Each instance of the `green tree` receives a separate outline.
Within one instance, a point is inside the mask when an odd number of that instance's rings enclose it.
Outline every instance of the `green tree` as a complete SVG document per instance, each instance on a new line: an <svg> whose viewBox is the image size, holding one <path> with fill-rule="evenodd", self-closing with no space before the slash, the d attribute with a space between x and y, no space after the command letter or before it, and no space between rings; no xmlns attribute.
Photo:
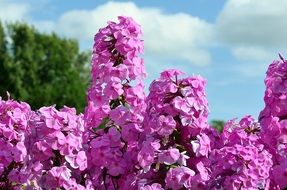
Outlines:
<svg viewBox="0 0 287 190"><path fill-rule="evenodd" d="M226 121L220 120L212 120L210 123L212 127L214 127L217 131L222 132L225 122Z"/></svg>
<svg viewBox="0 0 287 190"><path fill-rule="evenodd" d="M9 75L6 71L8 66L9 66L9 57L7 49L7 42L5 33L4 28L1 22L0 23L0 92L2 92L2 94L6 94L6 90L10 87L8 86L12 84L11 83L8 79Z"/></svg>
<svg viewBox="0 0 287 190"><path fill-rule="evenodd" d="M3 96L6 91L10 92L12 97L18 100L22 100L27 102L35 109L45 105L49 105L56 104L58 108L65 105L77 108L78 111L82 111L86 103L85 99L89 78L89 73L88 68L90 57L90 53L86 52L80 52L78 42L72 39L63 38L54 33L50 34L42 33L38 31L34 28L24 23L7 24L7 33L5 34L4 29L0 27L0 52L2 48L7 58L3 59L0 54L0 63L5 63L0 66L0 73L6 73L7 76L0 78L0 95ZM5 39L10 39L8 44Z"/></svg>

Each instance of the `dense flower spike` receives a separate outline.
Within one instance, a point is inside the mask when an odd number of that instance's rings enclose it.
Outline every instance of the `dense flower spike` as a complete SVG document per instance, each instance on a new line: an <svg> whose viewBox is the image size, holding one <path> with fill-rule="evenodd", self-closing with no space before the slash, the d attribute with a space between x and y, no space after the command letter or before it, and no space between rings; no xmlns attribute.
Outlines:
<svg viewBox="0 0 287 190"><path fill-rule="evenodd" d="M94 39L94 45L92 63L92 69L91 73L92 77L92 82L88 94L88 105L85 116L88 128L95 128L100 125L104 118L108 117L110 110L116 108L119 104L131 109L131 112L139 113L144 110L144 99L145 97L142 79L146 76L143 63L143 59L138 56L143 53L143 43L141 39L142 32L140 27L132 18L126 17L119 17L119 23L109 22L108 26L99 30ZM135 85L132 87L132 81L134 80Z"/></svg>
<svg viewBox="0 0 287 190"><path fill-rule="evenodd" d="M269 66L266 77L265 106L259 117L259 123L250 116L246 116L238 122L234 119L227 122L221 134L208 125L208 104L205 92L206 81L199 76L183 77L183 72L173 69L162 72L159 79L152 82L149 95L145 98L143 81L145 74L142 56L143 52L142 32L140 26L130 17L119 17L119 23L110 22L95 35L91 73L92 79L87 95L87 106L84 114L77 115L75 109L66 107L58 110L53 106L43 107L33 112L27 103L0 99L0 189L16 189L39 190L44 189L89 190L161 190L165 189L214 190L256 190L261 189L274 190L287 189L287 61L280 56L281 60L275 61Z"/></svg>
<svg viewBox="0 0 287 190"><path fill-rule="evenodd" d="M264 99L265 103L265 107L260 114L259 119L263 129L262 138L262 142L264 142L266 148L272 155L274 164L271 177L271 187L274 189L280 189L287 188L287 178L286 173L287 153L287 112L287 61L280 54L280 60L275 60L269 67L267 71L265 81L266 89Z"/></svg>
<svg viewBox="0 0 287 190"><path fill-rule="evenodd" d="M195 166L202 163L202 169L206 170L202 160L208 157L210 150L210 139L203 131L210 129L207 122L208 110L208 106L205 93L205 87L206 81L200 77L196 76L181 79L182 72L177 70L168 70L161 73L160 78L152 83L150 87L150 93L147 98L147 108L144 120L144 130L145 138L142 138L141 149L138 156L139 164L143 169L144 172L152 172L155 174L146 178L146 185L149 185L156 180L162 187L175 189L186 188L191 188L195 179L204 181L209 178L201 176L202 172ZM193 170L185 166L190 166Z"/></svg>
<svg viewBox="0 0 287 190"><path fill-rule="evenodd" d="M284 60L281 56L282 60L275 60L269 67L266 74L267 74L265 81L266 89L264 99L265 103L265 107L263 111L261 112L260 117L261 120L265 118L266 117L274 116L275 117L279 117L281 121L287 118L287 74L286 76L287 68L287 60Z"/></svg>
<svg viewBox="0 0 287 190"><path fill-rule="evenodd" d="M126 17L119 17L119 23L109 22L107 27L103 28L95 35L95 39L92 63L92 81L91 86L88 92L88 106L85 113L86 128L90 131L88 135L90 148L89 151L89 168L96 168L97 172L89 171L89 175L93 184L97 188L106 188L110 186L124 188L133 187L132 183L123 185L128 180L127 177L135 176L134 174L137 170L136 165L137 161L138 143L139 135L142 130L143 111L145 110L145 98L143 80L145 73L143 65L143 59L139 56L143 54L143 43L141 39L142 32L140 27L132 18Z"/></svg>

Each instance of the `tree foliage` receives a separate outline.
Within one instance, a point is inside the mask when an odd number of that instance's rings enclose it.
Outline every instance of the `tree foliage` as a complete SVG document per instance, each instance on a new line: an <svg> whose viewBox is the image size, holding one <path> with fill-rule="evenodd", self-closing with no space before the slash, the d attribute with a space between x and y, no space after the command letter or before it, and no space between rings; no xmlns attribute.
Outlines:
<svg viewBox="0 0 287 190"><path fill-rule="evenodd" d="M73 39L69 39L60 37L54 33L50 34L42 33L38 31L34 28L24 23L11 23L4 26L0 22L0 96L5 97L8 90L12 97L29 103L34 108L38 108L44 105L56 104L59 108L64 105L76 107L78 111L83 111L85 104L85 93L88 82L88 63L90 59L90 52L80 52L78 42Z"/></svg>
<svg viewBox="0 0 287 190"><path fill-rule="evenodd" d="M214 127L217 131L222 132L225 122L226 121L220 120L212 120L210 123L212 127Z"/></svg>

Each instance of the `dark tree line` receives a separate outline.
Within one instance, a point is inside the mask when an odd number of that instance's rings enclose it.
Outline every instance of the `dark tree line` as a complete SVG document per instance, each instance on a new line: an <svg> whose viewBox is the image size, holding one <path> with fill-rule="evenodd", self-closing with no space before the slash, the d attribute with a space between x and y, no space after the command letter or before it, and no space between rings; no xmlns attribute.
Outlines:
<svg viewBox="0 0 287 190"><path fill-rule="evenodd" d="M222 131L224 127L225 121L221 120L211 120L210 125L216 129L217 131L222 132Z"/></svg>
<svg viewBox="0 0 287 190"><path fill-rule="evenodd" d="M54 33L49 34L38 32L35 28L23 23L11 23L4 25L0 21L0 96L5 99L7 90L14 99L28 102L34 109L38 108L42 106L56 104L58 108L64 105L75 107L81 113L86 103L86 91L89 80L89 72L90 52L80 52L78 42L73 39L63 38Z"/></svg>

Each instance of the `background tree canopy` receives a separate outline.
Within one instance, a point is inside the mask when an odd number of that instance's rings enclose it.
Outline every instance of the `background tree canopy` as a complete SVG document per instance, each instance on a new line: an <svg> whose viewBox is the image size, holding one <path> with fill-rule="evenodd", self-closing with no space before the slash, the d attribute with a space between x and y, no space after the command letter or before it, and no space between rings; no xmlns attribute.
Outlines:
<svg viewBox="0 0 287 190"><path fill-rule="evenodd" d="M222 131L224 127L225 121L221 120L211 120L210 125L211 123L211 126L215 128L217 131L222 132Z"/></svg>
<svg viewBox="0 0 287 190"><path fill-rule="evenodd" d="M6 91L8 91L14 99L28 102L34 110L44 105L51 105L56 103L57 107L61 107L64 105L74 107L81 113L86 103L86 91L89 79L89 72L90 52L80 52L77 40L62 38L54 33L51 34L41 33L34 28L24 23L11 23L4 26L0 23L0 96L6 97Z"/></svg>

